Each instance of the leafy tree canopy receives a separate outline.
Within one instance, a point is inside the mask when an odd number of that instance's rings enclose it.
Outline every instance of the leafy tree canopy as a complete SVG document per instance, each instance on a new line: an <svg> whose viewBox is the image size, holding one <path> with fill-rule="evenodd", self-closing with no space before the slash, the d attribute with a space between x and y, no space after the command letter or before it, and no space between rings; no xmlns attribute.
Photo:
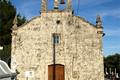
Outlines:
<svg viewBox="0 0 120 80"><path fill-rule="evenodd" d="M13 25L13 21L16 14L16 9L12 4L10 1L11 0L0 0L0 45L1 45L5 48L1 51L0 52L0 58L4 59L2 60L7 60L8 56L9 58L11 54L10 55L11 51L11 31L12 33L11 29ZM21 16L20 14L17 14L18 24L18 26L22 25L26 20L26 18Z"/></svg>
<svg viewBox="0 0 120 80"><path fill-rule="evenodd" d="M116 67L117 74L118 72L120 75L120 54L117 53L113 55L110 55L104 58L104 64L105 68L106 68L110 69L111 67L111 69L114 73ZM108 71L109 73L109 70Z"/></svg>

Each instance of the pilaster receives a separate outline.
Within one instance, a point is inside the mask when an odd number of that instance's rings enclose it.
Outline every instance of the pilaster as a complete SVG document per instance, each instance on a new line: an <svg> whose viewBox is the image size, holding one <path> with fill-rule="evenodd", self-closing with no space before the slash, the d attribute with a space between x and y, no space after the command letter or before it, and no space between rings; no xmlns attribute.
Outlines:
<svg viewBox="0 0 120 80"><path fill-rule="evenodd" d="M41 12L47 12L47 0L42 0L42 4L40 5L42 5Z"/></svg>

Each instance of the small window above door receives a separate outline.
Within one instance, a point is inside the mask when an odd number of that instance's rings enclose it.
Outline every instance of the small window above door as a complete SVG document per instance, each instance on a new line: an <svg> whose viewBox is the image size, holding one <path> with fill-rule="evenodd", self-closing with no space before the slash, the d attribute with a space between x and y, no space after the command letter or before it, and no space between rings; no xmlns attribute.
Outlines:
<svg viewBox="0 0 120 80"><path fill-rule="evenodd" d="M53 44L59 44L60 42L60 34L57 33L53 33L53 37L52 35L53 39Z"/></svg>

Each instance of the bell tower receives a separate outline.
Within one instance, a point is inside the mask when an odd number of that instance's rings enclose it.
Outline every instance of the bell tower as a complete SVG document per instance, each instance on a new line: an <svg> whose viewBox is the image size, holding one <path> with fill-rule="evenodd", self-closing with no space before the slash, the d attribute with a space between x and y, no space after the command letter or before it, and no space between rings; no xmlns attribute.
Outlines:
<svg viewBox="0 0 120 80"><path fill-rule="evenodd" d="M54 0L54 10L59 10L59 4L64 5L62 4L66 4L66 6L65 11L69 11L67 12L72 11L72 0L66 0L66 3L65 0L59 0L61 1L57 0ZM42 0L42 5L41 3L42 7L41 12L44 13L48 12L47 5L48 7L48 0Z"/></svg>

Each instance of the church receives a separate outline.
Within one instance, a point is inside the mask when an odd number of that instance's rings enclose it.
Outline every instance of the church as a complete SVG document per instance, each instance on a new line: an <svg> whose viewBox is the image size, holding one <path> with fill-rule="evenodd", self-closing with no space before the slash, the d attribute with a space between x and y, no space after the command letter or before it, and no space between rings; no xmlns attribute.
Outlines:
<svg viewBox="0 0 120 80"><path fill-rule="evenodd" d="M54 3L54 9L52 10L47 10L48 4L47 0L42 0L41 7L41 15L33 18L32 19L21 26L17 26L17 17L15 17L13 24L14 24L12 28L12 37L11 66L12 70L16 70L20 73L17 76L17 80L104 80L104 72L103 61L102 44L103 32L102 21L100 16L97 16L95 25L89 22L83 18L78 16L73 15L72 4L72 0L67 0L64 2L64 0L55 0ZM60 5L58 4L63 4L65 3L66 6L64 10L60 10L58 6Z"/></svg>

